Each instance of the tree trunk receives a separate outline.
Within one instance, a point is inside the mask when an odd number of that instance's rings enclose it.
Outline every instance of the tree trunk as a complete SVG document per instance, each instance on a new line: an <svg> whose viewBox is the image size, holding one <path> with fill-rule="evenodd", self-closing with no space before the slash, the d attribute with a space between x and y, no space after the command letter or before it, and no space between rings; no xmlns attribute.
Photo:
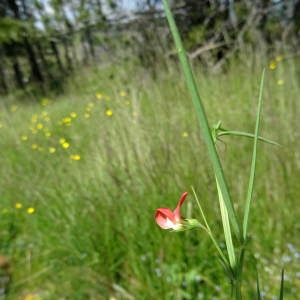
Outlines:
<svg viewBox="0 0 300 300"><path fill-rule="evenodd" d="M60 73L65 73L61 60L59 54L59 50L58 52L57 46L55 41L51 40L50 43L52 50L56 60L56 62L60 71L62 72Z"/></svg>
<svg viewBox="0 0 300 300"><path fill-rule="evenodd" d="M13 68L15 76L16 84L18 88L24 89L25 87L23 79L23 74L18 61L17 57L12 57Z"/></svg>
<svg viewBox="0 0 300 300"><path fill-rule="evenodd" d="M44 82L44 79L41 71L37 61L36 55L34 51L34 49L30 43L27 37L25 37L24 40L24 44L28 57L29 62L31 69L32 75L34 80L41 83Z"/></svg>

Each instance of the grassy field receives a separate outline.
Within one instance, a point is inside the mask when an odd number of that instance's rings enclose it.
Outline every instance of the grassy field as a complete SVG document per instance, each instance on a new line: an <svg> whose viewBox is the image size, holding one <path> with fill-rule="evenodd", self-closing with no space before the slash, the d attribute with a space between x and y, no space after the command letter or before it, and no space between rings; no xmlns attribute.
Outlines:
<svg viewBox="0 0 300 300"><path fill-rule="evenodd" d="M214 248L205 232L196 230L179 233L171 233L161 230L154 222L154 210L159 207L175 208L182 191L191 192L181 214L187 217L201 218L190 188L194 186L209 217L209 222L221 242L223 238L213 174L188 93L179 69L170 65L153 80L145 70L130 65L125 67L106 67L84 70L68 83L66 93L61 96L47 95L35 102L30 95L19 97L13 96L1 99L0 108L1 181L0 232L1 236L0 253L3 260L9 259L9 268L3 262L0 274L0 284L9 285L8 300L15 299L33 300L42 299L107 299L111 300L130 299L229 299L230 287L217 260ZM300 284L300 229L298 200L300 196L300 135L298 118L300 113L300 68L297 59L284 59L267 71L264 98L262 136L278 141L282 146L260 143L256 185L249 227L253 256L247 254L244 293L253 300L256 288L255 263L259 272L264 299L277 299L281 268L285 268L285 299L298 299ZM234 62L224 73L216 74L196 69L197 79L211 125L221 120L224 128L253 132L262 63L254 67L250 60L249 64ZM232 191L237 211L242 214L251 158L252 140L241 137L223 137L217 144Z"/></svg>

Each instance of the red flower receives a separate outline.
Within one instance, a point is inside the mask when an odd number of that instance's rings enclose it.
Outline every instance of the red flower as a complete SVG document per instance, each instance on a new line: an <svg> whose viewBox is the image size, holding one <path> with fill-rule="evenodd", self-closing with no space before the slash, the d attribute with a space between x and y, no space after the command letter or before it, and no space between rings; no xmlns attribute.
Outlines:
<svg viewBox="0 0 300 300"><path fill-rule="evenodd" d="M173 211L168 208L158 208L156 211L155 216L155 220L158 225L162 228L165 229L169 229L178 230L182 228L184 220L181 216L180 213L180 209L184 201L188 194L187 192L186 192L182 194L182 195L175 210Z"/></svg>

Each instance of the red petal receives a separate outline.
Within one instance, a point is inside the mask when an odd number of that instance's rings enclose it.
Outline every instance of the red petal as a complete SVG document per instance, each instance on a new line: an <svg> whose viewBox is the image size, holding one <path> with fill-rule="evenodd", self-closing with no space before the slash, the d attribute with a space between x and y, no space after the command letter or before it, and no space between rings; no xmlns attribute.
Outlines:
<svg viewBox="0 0 300 300"><path fill-rule="evenodd" d="M155 216L155 220L158 225L162 228L164 229L168 229L172 228L169 223L168 220L175 223L174 213L168 208L160 208L156 210Z"/></svg>
<svg viewBox="0 0 300 300"><path fill-rule="evenodd" d="M180 209L188 194L188 192L184 192L181 196L177 206L175 210L174 211L174 216L176 221L177 221L181 220L180 211Z"/></svg>

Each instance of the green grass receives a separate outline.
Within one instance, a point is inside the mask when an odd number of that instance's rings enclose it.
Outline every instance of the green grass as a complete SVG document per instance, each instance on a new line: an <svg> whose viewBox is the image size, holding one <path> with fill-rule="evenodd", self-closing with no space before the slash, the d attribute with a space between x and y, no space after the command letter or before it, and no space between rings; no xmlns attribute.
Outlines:
<svg viewBox="0 0 300 300"><path fill-rule="evenodd" d="M179 68L171 65L154 80L149 77L146 71L130 65L118 69L110 67L82 71L69 84L64 96L45 95L52 101L47 107L22 99L18 101L12 96L1 100L0 114L1 180L0 232L1 236L0 252L11 260L11 285L7 299L22 299L32 293L43 299L195 299L202 294L205 299L228 299L230 287L217 260L217 253L205 232L199 230L179 233L169 233L158 228L153 218L156 207L169 207L174 209L182 192L189 191L190 195L181 215L201 218L191 190L193 185L208 216L209 227L222 239L222 226L218 211L218 202L215 180L193 108ZM261 135L280 143L282 147L260 143L252 208L249 220L250 246L257 257L246 259L245 292L253 300L256 289L255 260L260 274L260 290L267 293L266 300L279 293L282 266L285 268L285 299L295 299L300 286L299 269L300 244L298 239L300 210L297 205L300 194L300 166L298 118L300 111L299 96L300 90L299 61L291 59L280 62L276 70L268 70L266 74ZM253 132L262 66L248 68L245 64L234 62L224 74L213 74L196 70L196 76L209 119L216 123L221 119L225 128ZM224 136L217 145L232 192L236 210L241 214L246 195L253 141L249 138ZM61 125L61 120L72 112L78 115L72 119L70 126ZM42 122L44 128L33 135L29 128ZM64 150L58 141L64 137L71 146ZM45 126L52 133L50 137L43 136ZM77 153L82 159L75 161L69 158ZM25 212L28 207L35 207L35 214ZM97 100L95 93L103 94L105 99ZM31 123L32 115L37 115L37 123ZM48 113L49 122L45 122L43 111ZM88 106L91 118L84 118ZM106 116L105 110L112 110L113 116ZM56 147L56 153L49 153L49 147ZM29 136L28 142L20 140L23 135ZM16 202L23 205L21 209L15 209ZM31 144L36 144L40 149L32 149ZM276 84L279 79L284 81L283 85ZM126 97L120 95L120 91L126 91ZM12 112L12 105L17 105L17 110Z"/></svg>

